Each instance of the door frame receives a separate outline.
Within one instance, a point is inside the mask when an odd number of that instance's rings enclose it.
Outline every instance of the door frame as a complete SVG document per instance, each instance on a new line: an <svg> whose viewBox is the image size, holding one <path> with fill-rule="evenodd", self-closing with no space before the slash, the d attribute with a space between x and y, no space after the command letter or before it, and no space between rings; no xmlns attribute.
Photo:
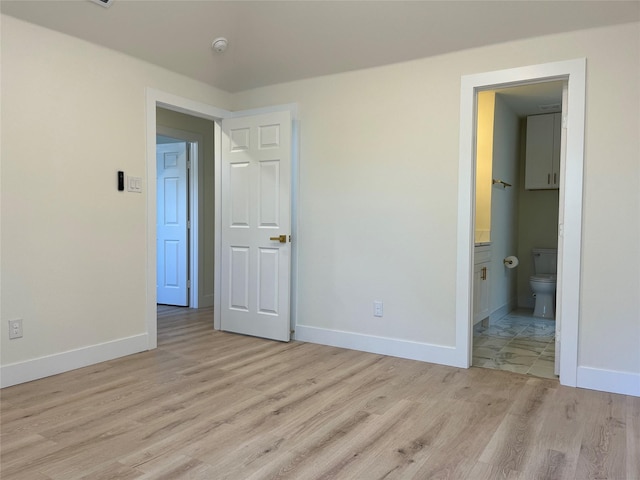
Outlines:
<svg viewBox="0 0 640 480"><path fill-rule="evenodd" d="M476 93L480 91L554 80L566 80L568 85L566 158L560 169L565 173L560 177L558 241L558 283L556 316L562 325L561 332L560 384L577 387L578 341L580 309L581 248L582 244L582 215L586 92L586 58L576 59L462 76L461 81L458 198L458 220L456 290L456 349L458 356L457 365L466 368L472 365L472 307L475 183L475 147Z"/></svg>
<svg viewBox="0 0 640 480"><path fill-rule="evenodd" d="M297 104L287 104L234 112L149 87L145 91L146 175L147 179L155 179L157 175L156 169L155 146L157 129L156 120L156 107L214 121L214 233L214 309L213 328L219 331L221 307L220 294L221 270L221 155L221 120L228 118L287 110L291 112L292 124L292 144L291 227L293 241L291 245L291 303L290 314L292 330L296 322L297 312L297 255L298 223L297 219L298 187L298 109ZM156 242L156 182L147 180L146 211L146 260L147 264L145 309L146 329L149 350L157 348L157 300L156 281L157 277L156 266L157 249Z"/></svg>
<svg viewBox="0 0 640 480"><path fill-rule="evenodd" d="M189 308L198 308L199 303L198 299L199 291L199 271L198 267L199 257L199 224L198 220L199 204L198 200L199 160L202 151L203 141L202 135L195 133L158 125L157 124L156 129L157 134L179 140L188 144L188 161L191 165L188 169L188 191L187 195L188 207L188 221L190 221L190 228L188 228L188 243L189 247L187 253L189 269L187 279L190 283L188 296Z"/></svg>

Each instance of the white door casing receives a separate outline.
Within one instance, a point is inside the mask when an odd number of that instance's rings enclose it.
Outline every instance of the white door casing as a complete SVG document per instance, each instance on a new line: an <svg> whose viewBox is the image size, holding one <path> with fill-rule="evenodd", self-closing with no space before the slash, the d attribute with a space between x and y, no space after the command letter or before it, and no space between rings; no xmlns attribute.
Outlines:
<svg viewBox="0 0 640 480"><path fill-rule="evenodd" d="M566 174L567 127L568 84L568 82L564 80L562 93L561 122L560 151L560 170L559 174L560 178L564 178ZM562 353L562 327L563 315L561 310L563 303L562 293L562 288L557 288L556 297L556 307L555 311L556 315L555 348L555 353L554 374L560 376L560 361ZM559 240L564 234L565 195L559 195L559 209L558 234ZM565 257L564 249L566 244L562 241L558 241L558 260ZM558 278L563 278L564 275L562 271L563 266L562 262L558 262L557 269Z"/></svg>
<svg viewBox="0 0 640 480"><path fill-rule="evenodd" d="M188 306L188 240L187 175L187 143L174 143L156 145L157 178L157 303L181 306Z"/></svg>
<svg viewBox="0 0 640 480"><path fill-rule="evenodd" d="M290 340L291 204L291 115L289 110L271 113L226 119L222 120L221 217L221 330L285 341Z"/></svg>
<svg viewBox="0 0 640 480"><path fill-rule="evenodd" d="M570 386L578 386L578 338L580 307L581 251L585 120L586 78L586 58L576 59L462 76L461 81L460 112L460 129L458 195L458 239L456 279L456 350L458 355L455 365L467 368L471 363L472 332L471 325L471 281L473 274L473 242L474 144L475 99L477 91L544 81L567 80L566 139L565 161L561 165L559 192L560 200L560 215L558 255L558 298L555 321L561 320L562 336L560 364L560 384Z"/></svg>

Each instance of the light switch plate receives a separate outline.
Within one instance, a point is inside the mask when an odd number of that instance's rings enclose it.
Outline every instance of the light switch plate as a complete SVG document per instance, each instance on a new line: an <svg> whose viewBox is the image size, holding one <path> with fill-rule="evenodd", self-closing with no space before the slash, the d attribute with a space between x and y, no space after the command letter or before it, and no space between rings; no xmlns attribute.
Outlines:
<svg viewBox="0 0 640 480"><path fill-rule="evenodd" d="M142 193L142 178L140 177L128 176L127 179L127 190L130 192L138 193Z"/></svg>

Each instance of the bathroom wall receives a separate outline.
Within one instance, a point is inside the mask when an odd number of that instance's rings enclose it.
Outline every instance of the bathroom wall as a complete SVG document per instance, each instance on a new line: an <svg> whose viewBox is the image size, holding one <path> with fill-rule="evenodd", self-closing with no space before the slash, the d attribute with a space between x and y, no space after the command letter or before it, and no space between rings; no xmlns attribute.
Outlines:
<svg viewBox="0 0 640 480"><path fill-rule="evenodd" d="M156 108L156 121L157 125L194 133L202 135L203 143L200 147L200 156L198 164L199 170L198 174L199 178L198 192L199 196L198 222L199 244L199 263L198 267L199 275L198 304L200 308L213 305L214 291L214 252L210 247L214 242L214 133L212 121L160 108Z"/></svg>
<svg viewBox="0 0 640 480"><path fill-rule="evenodd" d="M517 306L523 308L534 308L534 299L529 284L529 278L533 273L533 265L532 248L557 248L558 228L559 190L524 190L524 184L526 136L526 119L522 119L520 123L520 153L519 157L520 167L518 218L518 236L517 255L520 260L520 264L517 269Z"/></svg>
<svg viewBox="0 0 640 480"><path fill-rule="evenodd" d="M495 98L495 91L482 91L477 93L477 118L476 141L476 185L475 208L475 244L491 242L492 178L493 150L494 138Z"/></svg>
<svg viewBox="0 0 640 480"><path fill-rule="evenodd" d="M519 171L519 146L520 138L519 119L503 99L499 93L495 97L492 177L513 185L504 189L500 184L492 185L491 218L491 248L492 256L490 278L490 319L499 318L513 309L516 304L517 269L507 269L502 260L508 256L517 254L518 221L518 195L520 182Z"/></svg>

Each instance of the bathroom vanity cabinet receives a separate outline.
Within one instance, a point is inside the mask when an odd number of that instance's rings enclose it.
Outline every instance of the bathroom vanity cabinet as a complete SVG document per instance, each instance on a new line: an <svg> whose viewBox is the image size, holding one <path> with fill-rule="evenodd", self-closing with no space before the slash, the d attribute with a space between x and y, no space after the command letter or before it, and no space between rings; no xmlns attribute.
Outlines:
<svg viewBox="0 0 640 480"><path fill-rule="evenodd" d="M559 189L560 163L561 117L561 113L527 116L525 173L525 188L530 190L537 189Z"/></svg>
<svg viewBox="0 0 640 480"><path fill-rule="evenodd" d="M477 245L474 250L474 268L473 291L473 323L474 325L488 317L490 313L490 275L491 245Z"/></svg>

